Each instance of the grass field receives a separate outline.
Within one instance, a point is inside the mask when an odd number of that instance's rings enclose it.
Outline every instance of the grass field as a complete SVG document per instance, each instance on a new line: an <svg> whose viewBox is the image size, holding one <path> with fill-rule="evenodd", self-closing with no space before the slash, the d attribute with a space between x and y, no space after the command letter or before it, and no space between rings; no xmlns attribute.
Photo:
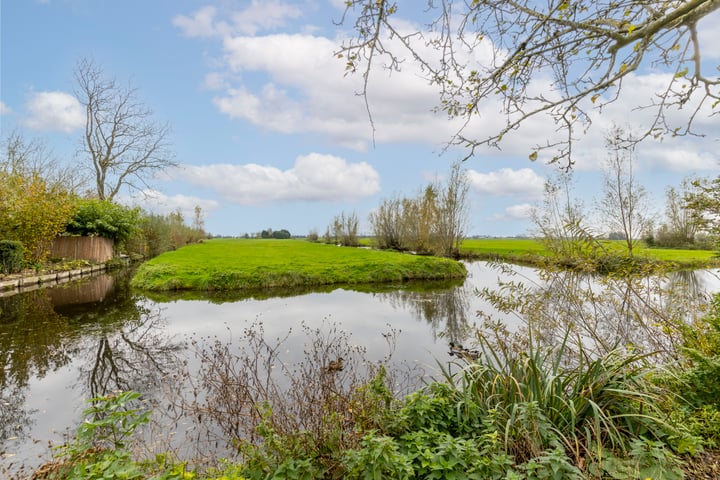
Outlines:
<svg viewBox="0 0 720 480"><path fill-rule="evenodd" d="M532 262L535 258L549 256L548 252L540 241L532 239L510 238L489 238L487 239L467 239L462 243L461 253L481 258L504 259L512 261L525 261ZM700 268L715 267L720 265L720 260L716 251L706 250L697 250L648 248L639 242L634 249L635 256L666 262L671 262L682 268ZM601 243L608 251L621 254L625 252L625 243L621 241L602 241Z"/></svg>
<svg viewBox="0 0 720 480"><path fill-rule="evenodd" d="M465 266L454 260L358 248L341 247L298 240L213 239L205 242L184 247L175 251L165 253L141 265L132 281L134 287L150 290L249 290L264 288L392 282L412 280L463 278L466 274Z"/></svg>

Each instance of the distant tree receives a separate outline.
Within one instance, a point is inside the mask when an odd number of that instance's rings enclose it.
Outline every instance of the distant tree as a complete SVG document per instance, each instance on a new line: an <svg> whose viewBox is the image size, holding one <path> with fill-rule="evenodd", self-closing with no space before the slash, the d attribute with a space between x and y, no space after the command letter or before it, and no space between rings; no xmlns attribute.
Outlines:
<svg viewBox="0 0 720 480"><path fill-rule="evenodd" d="M314 228L310 230L306 238L309 241L313 242L317 242L319 238L319 236L316 229L315 230Z"/></svg>
<svg viewBox="0 0 720 480"><path fill-rule="evenodd" d="M467 176L460 163L456 163L451 166L450 174L444 186L438 189L438 194L436 206L437 215L436 236L437 247L434 249L441 255L450 256L458 253L463 240L469 219L469 207L468 203L469 181Z"/></svg>
<svg viewBox="0 0 720 480"><path fill-rule="evenodd" d="M460 164L454 164L446 182L427 185L420 195L416 197L385 199L375 211L370 214L369 220L380 248L391 248L445 256L452 256L458 252L466 230L469 217L468 197L469 181Z"/></svg>
<svg viewBox="0 0 720 480"><path fill-rule="evenodd" d="M394 249L403 249L403 236L402 232L403 214L403 201L398 198L384 199L379 206L369 215L369 221L371 226L379 248Z"/></svg>
<svg viewBox="0 0 720 480"><path fill-rule="evenodd" d="M713 179L696 179L691 182L691 190L685 193L685 206L690 212L691 218L691 222L698 232L707 232L716 242L720 237L720 176Z"/></svg>
<svg viewBox="0 0 720 480"><path fill-rule="evenodd" d="M332 231L334 238L334 243L346 246L356 246L359 244L358 235L358 228L359 222L356 212L346 215L344 211L341 214L334 217L332 221L331 227L329 225L328 229L329 231L332 226Z"/></svg>
<svg viewBox="0 0 720 480"><path fill-rule="evenodd" d="M631 136L625 134L616 126L606 135L606 143L609 153L605 166L602 197L599 202L599 211L609 230L619 232L624 235L628 255L632 257L634 244L651 226L651 217L649 213L649 205L646 190L640 185L635 177L633 168L635 143Z"/></svg>
<svg viewBox="0 0 720 480"><path fill-rule="evenodd" d="M288 230L284 229L280 229L282 230L277 230L272 232L272 238L277 239L289 239L291 238L291 234Z"/></svg>
<svg viewBox="0 0 720 480"><path fill-rule="evenodd" d="M137 100L137 92L134 88L121 86L117 81L106 77L102 69L91 60L82 59L74 70L77 84L76 96L85 109L85 128L83 140L83 151L91 165L97 197L102 200L112 200L123 186L139 191L148 186L148 180L160 171L176 165L169 150L169 126L151 122L152 112Z"/></svg>
<svg viewBox="0 0 720 480"><path fill-rule="evenodd" d="M671 247L680 247L690 245L695 242L695 238L698 228L698 224L693 221L693 213L684 200L693 191L692 187L691 180L687 178L683 180L678 188L671 186L666 189L666 198L665 221L658 229L655 234L654 239L655 243L660 246Z"/></svg>
<svg viewBox="0 0 720 480"><path fill-rule="evenodd" d="M537 230L536 234L544 244L547 250L558 259L572 259L581 258L586 255L589 243L594 244L590 237L594 236L586 223L588 215L583 205L573 195L574 184L571 172L559 172L555 178L549 179L545 182L543 204L532 211L532 220Z"/></svg>
<svg viewBox="0 0 720 480"><path fill-rule="evenodd" d="M572 2L562 0L528 1L503 0L491 1L428 0L424 2L399 2L392 0L347 0L343 21L354 23L355 37L340 47L338 54L346 63L347 72L359 72L363 77L366 102L371 73L380 67L398 71L412 61L439 91L439 108L453 118L465 119L464 127L454 136L453 142L473 150L480 145L497 146L506 134L518 128L535 116L547 115L557 123L566 136L557 145L540 138L537 148L557 148L553 160L572 164L573 140L586 131L591 121L590 110L601 113L606 106L620 98L623 87L635 80L634 76L644 65L667 74L655 100L650 105L628 104L628 115L636 106L653 109L654 118L635 140L651 136L693 134L693 120L707 106L710 112L720 99L717 79L706 72L698 32L698 24L720 7L718 0L579 0ZM504 116L492 132L465 132L473 116L484 114L485 101L501 103ZM685 113L685 118L678 123L665 114L670 110ZM401 17L403 9L407 10L419 27ZM529 157L538 158L535 150Z"/></svg>
<svg viewBox="0 0 720 480"><path fill-rule="evenodd" d="M204 218L203 214L202 209L198 204L194 208L194 215L193 219L192 228L200 232L204 232Z"/></svg>

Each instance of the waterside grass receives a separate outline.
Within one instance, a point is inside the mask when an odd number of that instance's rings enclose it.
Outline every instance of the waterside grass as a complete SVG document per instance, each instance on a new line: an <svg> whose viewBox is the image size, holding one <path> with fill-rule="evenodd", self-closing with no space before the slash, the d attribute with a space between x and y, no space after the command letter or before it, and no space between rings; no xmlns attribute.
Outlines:
<svg viewBox="0 0 720 480"><path fill-rule="evenodd" d="M468 239L463 242L461 250L461 257L485 260L494 260L535 265L545 263L551 258L552 254L540 240L529 238L484 238L482 239ZM660 262L678 269L710 268L720 266L720 259L717 252L713 250L649 248L640 242L634 247L634 254L637 258L655 262ZM608 255L625 255L625 241L604 240L598 243Z"/></svg>
<svg viewBox="0 0 720 480"><path fill-rule="evenodd" d="M133 287L149 290L250 290L304 286L401 282L411 280L427 280L463 278L467 275L463 264L450 259L313 243L301 240L288 240L214 239L163 254L142 264L132 280Z"/></svg>

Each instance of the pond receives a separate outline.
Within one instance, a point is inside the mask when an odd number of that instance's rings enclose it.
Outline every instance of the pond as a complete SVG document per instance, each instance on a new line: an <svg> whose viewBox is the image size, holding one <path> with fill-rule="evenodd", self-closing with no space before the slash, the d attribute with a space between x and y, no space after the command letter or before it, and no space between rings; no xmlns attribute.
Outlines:
<svg viewBox="0 0 720 480"><path fill-rule="evenodd" d="M182 373L201 368L198 351L210 344L238 346L248 339L248 332L262 332L267 342L263 346L289 364L307 359L309 344L321 336L326 355L336 357L349 349L359 353L368 362L384 361L395 368L413 372L415 382L439 375L440 366L450 361L448 342L466 340L481 311L493 314L495 319L513 330L522 322L512 314L498 312L488 300L476 294L480 289L496 289L500 283L521 280L535 284L549 284L532 268L513 266L513 273L485 262L468 263L469 276L464 283L432 282L375 287L329 288L323 290L261 293L246 298L235 295L165 294L141 295L128 287L131 270L99 274L89 279L0 298L0 475L38 466L52 454L48 445L61 443L67 435L72 435L88 399L120 390L137 390L157 408L170 410L166 394L186 380ZM680 273L663 280L697 298L720 289L716 271Z"/></svg>

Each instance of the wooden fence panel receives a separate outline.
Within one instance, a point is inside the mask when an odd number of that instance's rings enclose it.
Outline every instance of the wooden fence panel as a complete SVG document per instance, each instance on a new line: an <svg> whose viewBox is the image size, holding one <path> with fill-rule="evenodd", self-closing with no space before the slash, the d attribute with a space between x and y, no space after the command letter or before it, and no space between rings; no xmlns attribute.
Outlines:
<svg viewBox="0 0 720 480"><path fill-rule="evenodd" d="M101 237L58 237L54 239L51 251L51 257L68 259L73 260L86 260L101 263L106 262L113 258L113 241L109 239Z"/></svg>

